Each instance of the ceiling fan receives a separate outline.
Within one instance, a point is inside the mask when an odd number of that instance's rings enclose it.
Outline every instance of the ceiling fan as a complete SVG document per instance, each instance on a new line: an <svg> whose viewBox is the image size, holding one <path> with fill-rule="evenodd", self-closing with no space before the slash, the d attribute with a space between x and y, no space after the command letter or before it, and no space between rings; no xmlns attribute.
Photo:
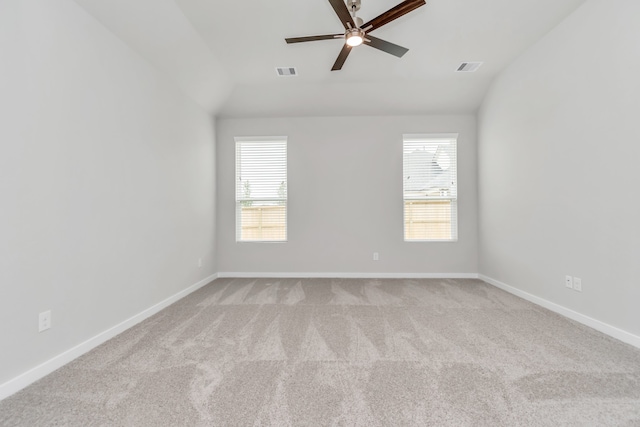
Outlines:
<svg viewBox="0 0 640 427"><path fill-rule="evenodd" d="M406 0L364 24L361 18L356 17L356 13L360 8L362 0L347 0L346 4L341 0L328 0L345 28L345 33L291 38L285 38L287 44L313 41L344 38L345 43L333 66L332 71L341 70L344 63L353 47L365 44L401 58L409 49L372 36L369 33L398 18L426 4L426 0Z"/></svg>

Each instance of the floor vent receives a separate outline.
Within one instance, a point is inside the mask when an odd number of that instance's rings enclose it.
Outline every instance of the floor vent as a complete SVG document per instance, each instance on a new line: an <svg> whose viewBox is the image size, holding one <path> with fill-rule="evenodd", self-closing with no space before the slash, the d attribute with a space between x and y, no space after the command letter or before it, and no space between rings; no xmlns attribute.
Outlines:
<svg viewBox="0 0 640 427"><path fill-rule="evenodd" d="M298 74L296 68L292 67L277 67L276 69L278 76L285 77L293 76L297 76Z"/></svg>
<svg viewBox="0 0 640 427"><path fill-rule="evenodd" d="M484 63L480 62L464 62L457 68L456 72L474 72Z"/></svg>

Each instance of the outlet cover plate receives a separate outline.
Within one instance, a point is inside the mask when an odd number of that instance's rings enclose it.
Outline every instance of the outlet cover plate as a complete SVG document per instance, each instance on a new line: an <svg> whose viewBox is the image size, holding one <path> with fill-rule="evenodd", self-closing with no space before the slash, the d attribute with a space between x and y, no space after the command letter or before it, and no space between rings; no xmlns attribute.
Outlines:
<svg viewBox="0 0 640 427"><path fill-rule="evenodd" d="M565 276L565 285L568 289L569 288L573 289L573 280L572 276Z"/></svg>
<svg viewBox="0 0 640 427"><path fill-rule="evenodd" d="M581 279L579 278L574 277L573 282L573 286L574 290L579 291L577 292L582 292L582 288Z"/></svg>
<svg viewBox="0 0 640 427"><path fill-rule="evenodd" d="M51 328L51 312L49 309L48 311L42 312L39 315L39 332L42 332L46 330Z"/></svg>

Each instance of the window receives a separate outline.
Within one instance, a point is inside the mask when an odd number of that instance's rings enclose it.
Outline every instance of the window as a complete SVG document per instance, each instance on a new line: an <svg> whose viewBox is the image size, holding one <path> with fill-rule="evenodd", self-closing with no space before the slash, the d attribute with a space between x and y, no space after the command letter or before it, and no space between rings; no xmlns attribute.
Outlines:
<svg viewBox="0 0 640 427"><path fill-rule="evenodd" d="M457 134L447 134L445 135L403 135L403 188L404 210L404 241L457 241Z"/></svg>
<svg viewBox="0 0 640 427"><path fill-rule="evenodd" d="M244 242L287 241L287 141L285 137L244 138L236 137L236 241Z"/></svg>

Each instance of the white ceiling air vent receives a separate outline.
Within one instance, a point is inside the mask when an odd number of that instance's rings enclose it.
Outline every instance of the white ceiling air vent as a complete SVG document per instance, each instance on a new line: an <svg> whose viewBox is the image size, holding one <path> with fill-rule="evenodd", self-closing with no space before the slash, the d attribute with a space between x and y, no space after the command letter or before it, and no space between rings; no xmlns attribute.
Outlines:
<svg viewBox="0 0 640 427"><path fill-rule="evenodd" d="M293 76L297 76L298 75L297 71L295 67L277 67L276 69L278 76L285 77Z"/></svg>
<svg viewBox="0 0 640 427"><path fill-rule="evenodd" d="M457 68L456 72L474 72L484 63L480 62L464 62Z"/></svg>

